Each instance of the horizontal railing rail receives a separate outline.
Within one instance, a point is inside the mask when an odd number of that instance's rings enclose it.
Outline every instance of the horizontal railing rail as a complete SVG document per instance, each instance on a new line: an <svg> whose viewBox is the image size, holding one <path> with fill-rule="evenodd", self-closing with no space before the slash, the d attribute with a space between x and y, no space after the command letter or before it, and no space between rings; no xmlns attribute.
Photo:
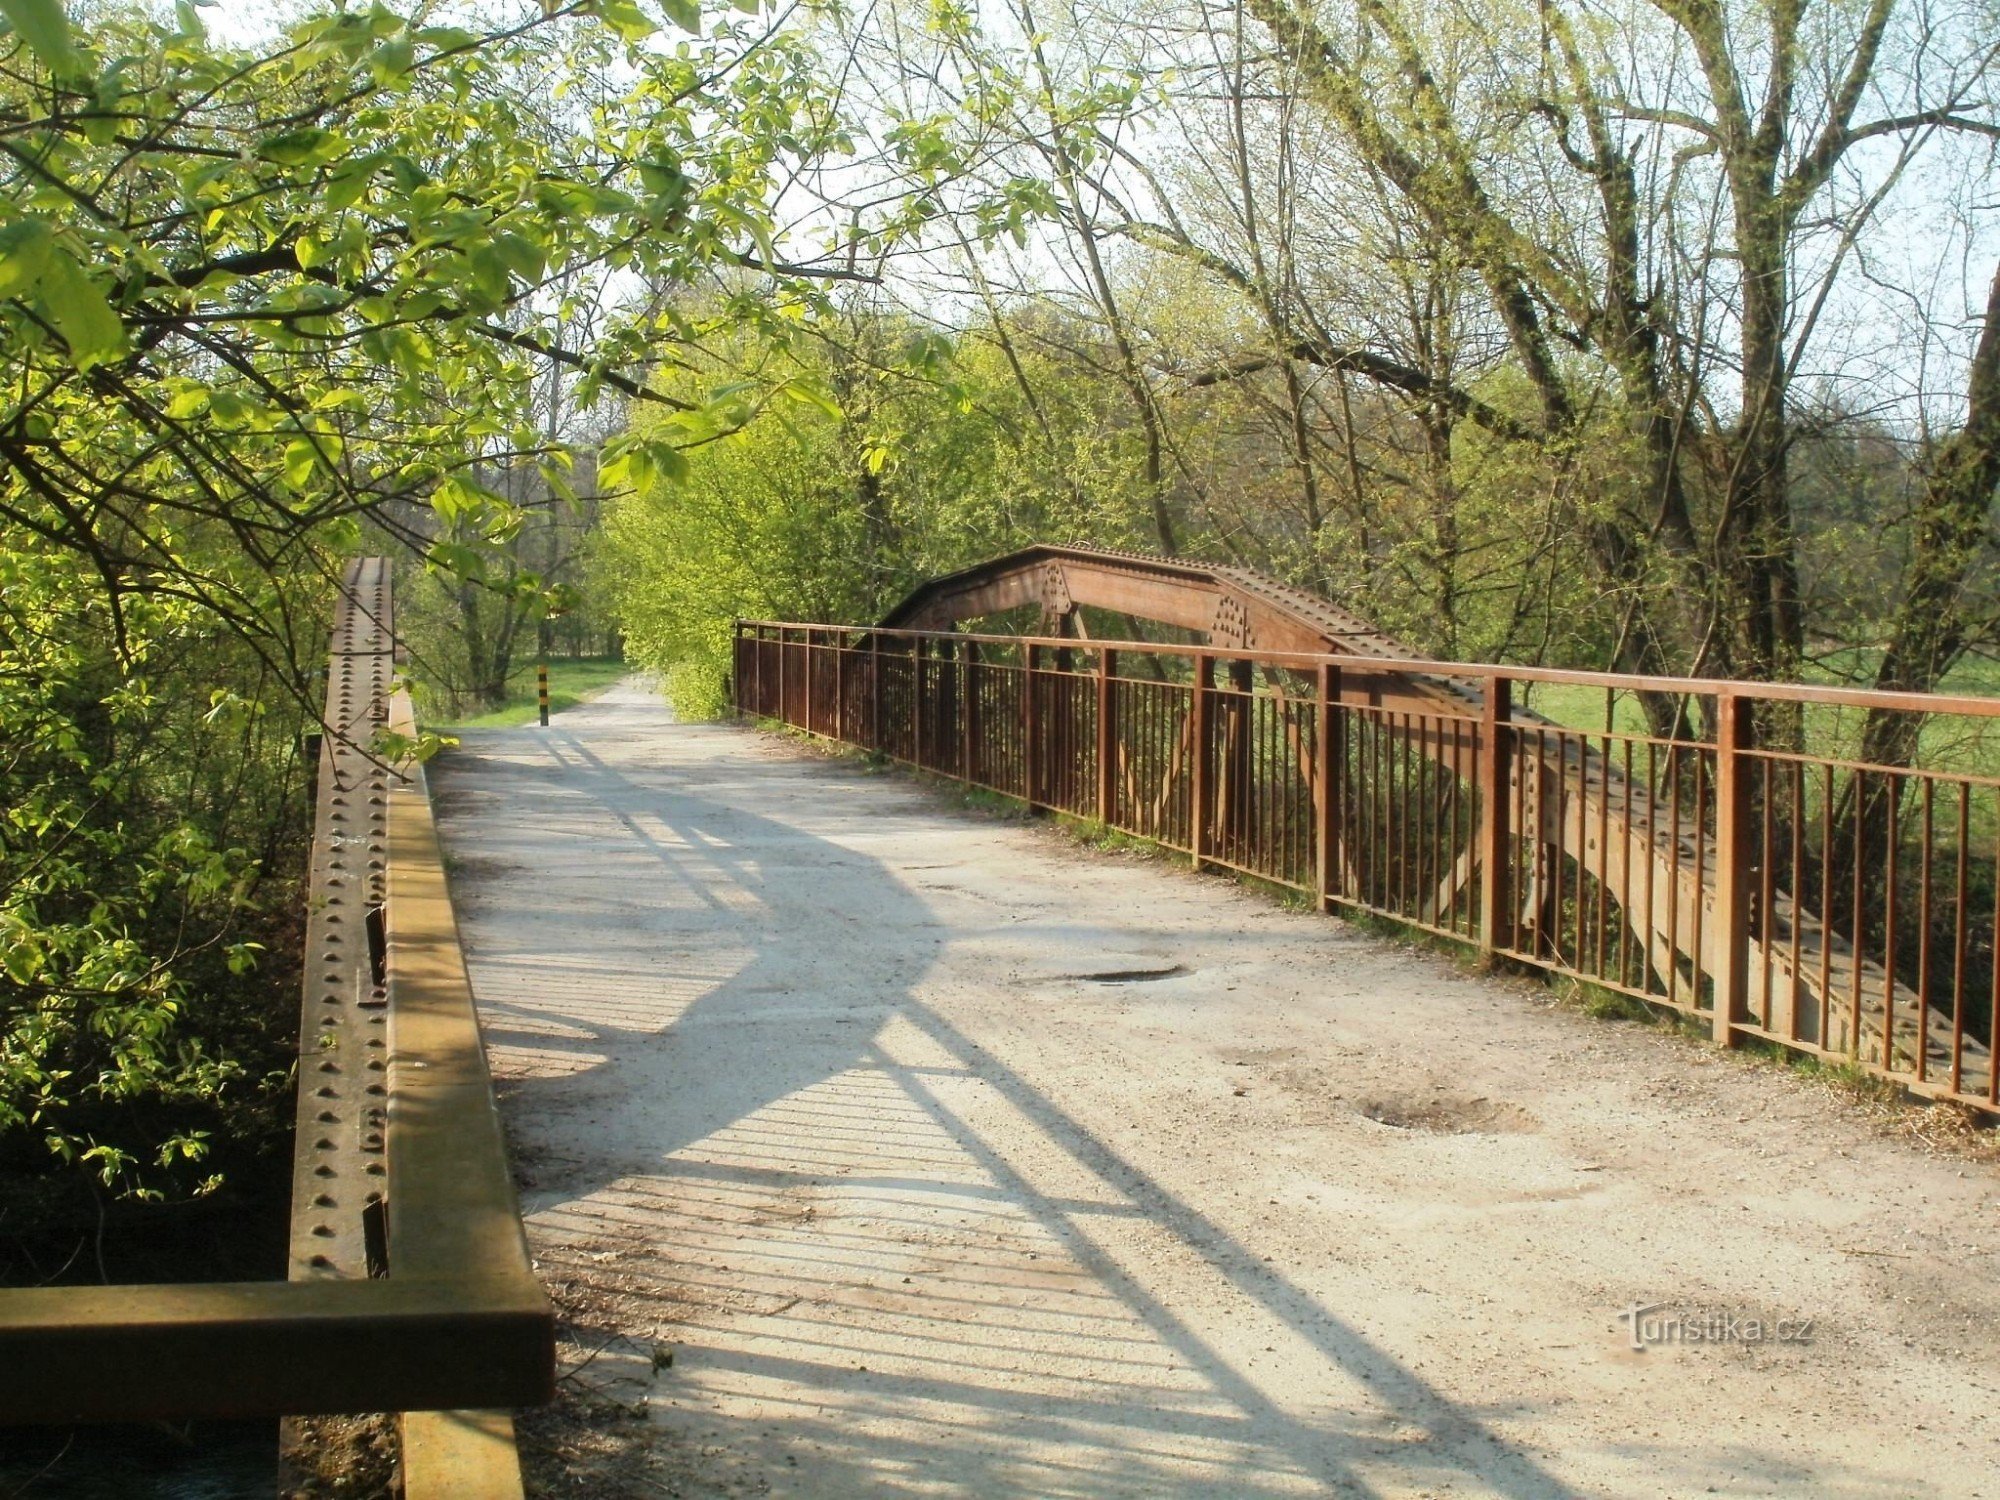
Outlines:
<svg viewBox="0 0 2000 1500"><path fill-rule="evenodd" d="M1724 1045L1752 1039L1861 1067L1929 1096L2000 1111L1992 1044L2000 1019L2000 779L1978 766L1878 765L1846 752L1860 714L1919 714L1976 742L2000 699L1127 641L745 621L736 626L731 692L737 709L1175 848L1198 865L1230 869L1311 895L1324 908L1372 912L1503 958L1698 1017ZM1589 728L1528 709L1565 693L1584 696ZM1661 734L1642 710L1669 701L1681 726Z"/></svg>

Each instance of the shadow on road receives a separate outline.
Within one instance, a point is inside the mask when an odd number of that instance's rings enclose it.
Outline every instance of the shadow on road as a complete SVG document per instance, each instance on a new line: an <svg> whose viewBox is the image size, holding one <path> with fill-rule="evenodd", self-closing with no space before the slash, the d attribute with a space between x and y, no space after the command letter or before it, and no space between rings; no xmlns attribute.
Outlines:
<svg viewBox="0 0 2000 1500"><path fill-rule="evenodd" d="M908 1493L940 1483L970 1493L1402 1494L1449 1486L1539 1500L1573 1491L1489 1429L1490 1413L1454 1401L1101 1137L915 994L944 940L929 905L864 846L872 830L858 774L823 767L612 765L658 717L619 699L593 708L588 726L470 737L436 777L447 845L459 856L461 913L507 1115L530 1177L524 1199L546 1275L594 1275L629 1317L646 1309L688 1349L682 1365L712 1403L698 1417L704 1437L745 1462L782 1465L811 1453L810 1493ZM1107 1226L1139 1218L1164 1228L1214 1283L1201 1317L1260 1318L1282 1326L1338 1371L1353 1403L1312 1411L1218 1350L1107 1242ZM747 805L787 782L839 826L837 843ZM1033 1152L993 1139L993 1119L1024 1120L1042 1140ZM682 726L675 735L735 735L733 730Z"/></svg>

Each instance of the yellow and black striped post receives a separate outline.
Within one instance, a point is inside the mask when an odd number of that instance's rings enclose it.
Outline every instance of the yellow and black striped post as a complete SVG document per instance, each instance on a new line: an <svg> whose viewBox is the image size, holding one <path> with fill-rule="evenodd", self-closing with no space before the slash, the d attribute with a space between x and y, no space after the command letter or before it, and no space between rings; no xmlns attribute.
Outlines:
<svg viewBox="0 0 2000 1500"><path fill-rule="evenodd" d="M548 666L545 659L537 663L538 703L539 722L541 727L547 727L549 722L549 683Z"/></svg>

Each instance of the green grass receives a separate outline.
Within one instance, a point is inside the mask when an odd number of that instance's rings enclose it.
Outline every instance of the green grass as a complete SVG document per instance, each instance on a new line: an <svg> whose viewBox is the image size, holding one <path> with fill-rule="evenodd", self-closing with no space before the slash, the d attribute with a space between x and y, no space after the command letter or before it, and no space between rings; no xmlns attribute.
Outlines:
<svg viewBox="0 0 2000 1500"><path fill-rule="evenodd" d="M1874 1073L1857 1061L1829 1059L1777 1050L1771 1060L1789 1068L1797 1075L1820 1082L1834 1092L1858 1103L1889 1104L1907 1102L1909 1098L1899 1084Z"/></svg>
<svg viewBox="0 0 2000 1500"><path fill-rule="evenodd" d="M617 658L554 658L549 665L551 714L557 713L597 697L633 671L632 663ZM531 660L509 676L507 700L498 707L478 715L440 724L425 722L425 728L447 733L463 730L516 727L536 722L538 711L535 663Z"/></svg>
<svg viewBox="0 0 2000 1500"><path fill-rule="evenodd" d="M1646 736L1649 732L1637 695L1622 692L1611 695L1609 725L1606 719L1606 692L1601 688L1544 683L1518 683L1516 701L1560 725L1589 732ZM2000 778L2000 720L1939 715L1929 716L1920 735L1918 764L1938 771ZM1855 755L1865 711L1853 708L1813 706L1806 711L1804 726L1807 752L1836 759ZM1846 686L1868 686L1881 652L1851 647L1827 654L1810 664L1802 678L1809 683ZM2000 662L1970 656L1958 663L1939 685L1939 693L2000 699Z"/></svg>

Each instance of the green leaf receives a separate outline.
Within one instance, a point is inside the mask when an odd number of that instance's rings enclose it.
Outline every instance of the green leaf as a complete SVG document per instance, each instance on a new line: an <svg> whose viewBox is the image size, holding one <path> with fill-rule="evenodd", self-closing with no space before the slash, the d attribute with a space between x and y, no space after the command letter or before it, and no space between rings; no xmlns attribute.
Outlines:
<svg viewBox="0 0 2000 1500"><path fill-rule="evenodd" d="M484 576L483 560L475 547L439 538L427 550L425 559L427 568L434 573L465 579L477 579Z"/></svg>
<svg viewBox="0 0 2000 1500"><path fill-rule="evenodd" d="M809 405L837 421L843 414L837 402L818 380L801 375L786 382L779 388L783 394L802 404Z"/></svg>
<svg viewBox="0 0 2000 1500"><path fill-rule="evenodd" d="M685 31L698 34L701 29L700 10L698 0L661 0L662 9L673 23Z"/></svg>
<svg viewBox="0 0 2000 1500"><path fill-rule="evenodd" d="M47 221L39 218L25 218L0 229L0 297L10 297L32 288L40 279L47 264L52 243L52 234Z"/></svg>
<svg viewBox="0 0 2000 1500"><path fill-rule="evenodd" d="M184 420L200 415L210 408L210 392L205 385L190 381L175 388L167 403L167 415L174 420Z"/></svg>
<svg viewBox="0 0 2000 1500"><path fill-rule="evenodd" d="M400 78L409 72L415 61L415 43L409 36L403 36L386 41L376 48L370 59L371 74L378 84L387 84Z"/></svg>
<svg viewBox="0 0 2000 1500"><path fill-rule="evenodd" d="M546 257L544 251L529 238L515 231L504 231L495 237L494 247L509 270L523 281L532 285L540 280L546 271Z"/></svg>
<svg viewBox="0 0 2000 1500"><path fill-rule="evenodd" d="M67 16L59 0L0 0L0 10L14 29L56 74L68 76L80 70L81 61L72 44Z"/></svg>
<svg viewBox="0 0 2000 1500"><path fill-rule="evenodd" d="M322 199L326 207L333 210L345 209L360 201L367 192L380 162L379 155L370 155L346 161L332 173Z"/></svg>
<svg viewBox="0 0 2000 1500"><path fill-rule="evenodd" d="M330 161L341 154L346 144L344 138L333 131L316 127L308 127L267 136L258 143L257 153L260 158L282 165L307 166Z"/></svg>
<svg viewBox="0 0 2000 1500"><path fill-rule="evenodd" d="M283 472L286 483L295 490L301 490L310 482L317 462L317 454L312 444L304 439L296 439L287 444L284 454Z"/></svg>
<svg viewBox="0 0 2000 1500"><path fill-rule="evenodd" d="M691 470L689 460L680 449L668 443L656 442L647 445L658 476L671 483L685 482Z"/></svg>
<svg viewBox="0 0 2000 1500"><path fill-rule="evenodd" d="M125 348L125 329L103 292L74 259L59 248L52 248L38 285L38 299L43 310L56 327L80 368L88 368L118 356Z"/></svg>
<svg viewBox="0 0 2000 1500"><path fill-rule="evenodd" d="M601 0L595 8L596 14L624 40L630 44L642 41L657 29L651 20L633 0ZM674 13L676 3L686 7L688 0L667 0L665 7L671 17Z"/></svg>

